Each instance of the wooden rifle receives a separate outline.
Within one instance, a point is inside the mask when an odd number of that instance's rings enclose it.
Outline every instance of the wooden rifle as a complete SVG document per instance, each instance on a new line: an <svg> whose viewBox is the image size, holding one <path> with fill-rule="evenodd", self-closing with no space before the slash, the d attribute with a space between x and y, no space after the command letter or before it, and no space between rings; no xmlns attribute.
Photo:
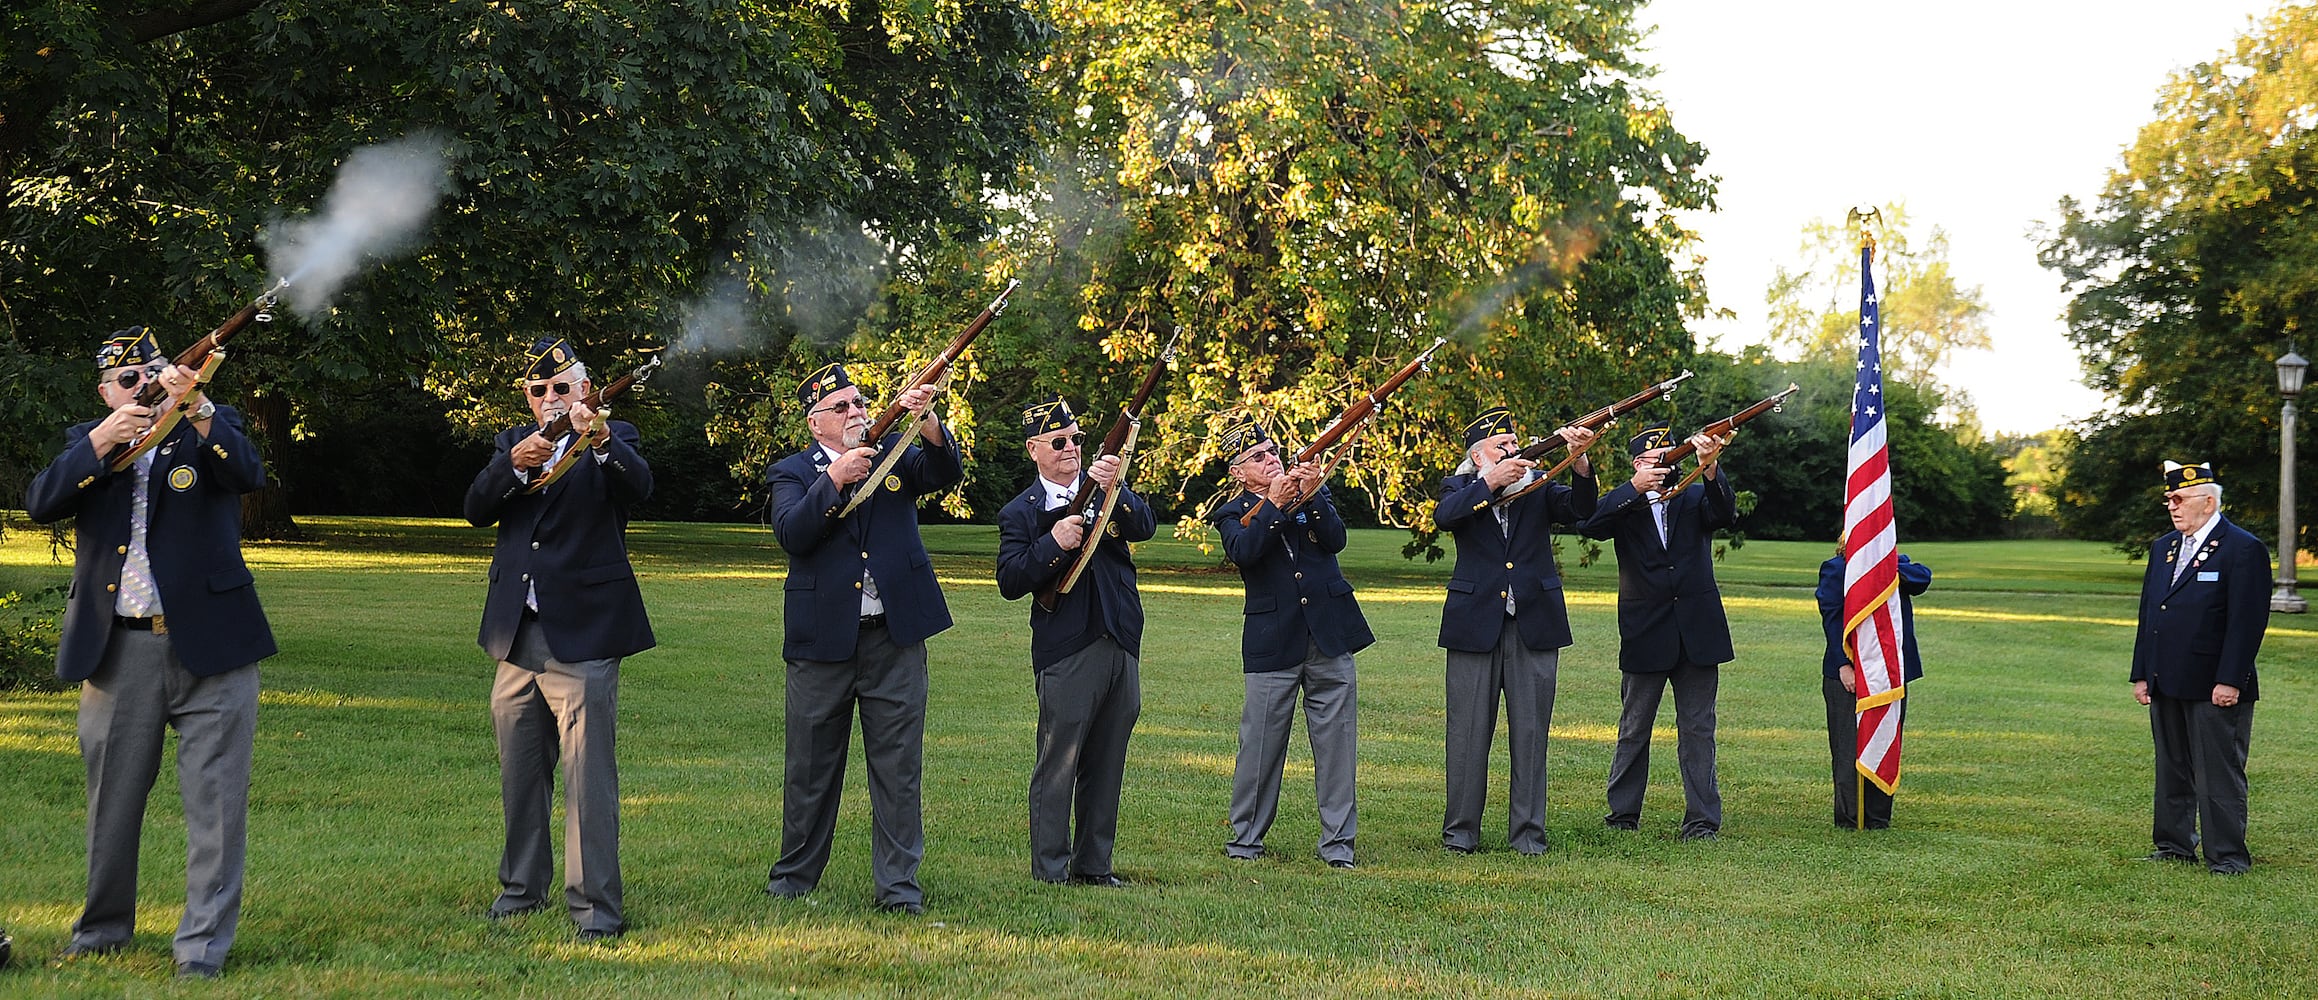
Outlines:
<svg viewBox="0 0 2318 1000"><path fill-rule="evenodd" d="M946 386L951 366L991 321L1004 310L1008 296L1020 284L1019 280L1010 280L1005 289L959 333L945 349L899 389L895 402L889 404L867 431L864 441L874 447L909 412L898 402L900 396L917 387L927 385ZM920 422L912 419L892 448L886 450L868 476L853 485L851 493L836 514L840 518L848 516L875 493L876 486L895 466L919 434Z"/></svg>
<svg viewBox="0 0 2318 1000"><path fill-rule="evenodd" d="M662 363L656 354L648 362L606 386L597 388L580 401L596 414L589 434L602 427L608 415L604 408L605 404L630 389L647 381ZM561 478L572 468L574 461L584 449L577 440L562 457L546 468L544 476L539 469L528 470L530 477L525 493L538 493ZM539 431L539 435L551 443L557 441L572 430L572 421L568 409Z"/></svg>
<svg viewBox="0 0 2318 1000"><path fill-rule="evenodd" d="M1798 384L1791 383L1788 388L1723 419L1709 424L1697 433L1720 438L1731 433L1738 427L1763 414L1780 410L1785 399L1799 391ZM1660 468L1671 468L1694 453L1697 449L1687 439L1666 452L1656 463ZM1673 487L1664 491L1665 496L1671 497L1695 482L1703 472L1703 465L1694 468Z"/></svg>
<svg viewBox="0 0 2318 1000"><path fill-rule="evenodd" d="M1072 566L1059 582L1041 590L1035 598L1041 608L1052 613L1061 594L1069 593L1089 565L1112 518L1127 481L1147 403L1173 359L1181 331L1178 326L1101 444L1095 459L1115 455L1120 459L1112 483L1097 494L1090 479L1082 470L1078 493L1088 501L1078 513L1087 529Z"/></svg>
<svg viewBox="0 0 2318 1000"><path fill-rule="evenodd" d="M1332 424L1290 461L1283 463L1283 471L1296 465L1309 462L1334 448L1322 472L1322 484L1344 459L1357 438L1357 432L1371 422L1385 401L1418 371L1426 369L1431 356L1446 342L1446 338L1437 338L1432 344L1379 386L1351 404ZM1249 525L1269 500L1259 495L1258 500L1239 520L1243 526ZM1300 495L1279 510L1284 515L1293 511L1310 497Z"/></svg>
<svg viewBox="0 0 2318 1000"><path fill-rule="evenodd" d="M1679 383L1694 376L1688 369L1677 376L1655 384L1631 396L1578 418L1570 424L1599 432L1625 414L1672 392ZM1545 485L1581 457L1581 453L1573 451L1529 484L1497 501L1500 505L1511 502ZM1568 443L1557 430L1554 434L1541 439L1524 448L1512 457L1534 461L1558 447L1567 447Z"/></svg>
<svg viewBox="0 0 2318 1000"><path fill-rule="evenodd" d="M130 442L116 446L104 459L114 472L125 470L141 455L165 439L191 408L190 398L209 384L216 369L225 358L224 344L254 322L270 322L280 294L290 285L286 277L235 313L207 335L180 352L170 364L177 366L198 369L195 384L144 433ZM136 405L152 407L161 403L167 393L166 386L156 377L147 379L134 396Z"/></svg>

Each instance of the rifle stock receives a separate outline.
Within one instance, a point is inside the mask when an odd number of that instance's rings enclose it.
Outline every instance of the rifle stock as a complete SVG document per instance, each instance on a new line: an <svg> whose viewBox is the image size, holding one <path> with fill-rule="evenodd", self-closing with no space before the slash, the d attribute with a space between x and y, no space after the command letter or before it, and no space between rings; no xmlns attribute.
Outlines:
<svg viewBox="0 0 2318 1000"><path fill-rule="evenodd" d="M909 411L900 404L900 397L917 387L942 383L949 368L996 316L1002 314L1011 293L1020 283L1018 279L1010 279L1005 289L968 324L939 355L902 386L895 399L870 426L863 440L875 447ZM893 447L881 456L868 476L851 487L837 515L839 519L848 516L874 493L876 484L889 473L916 438L918 425L914 420Z"/></svg>
<svg viewBox="0 0 2318 1000"><path fill-rule="evenodd" d="M616 398L629 389L648 380L662 362L656 354L646 363L604 387L598 387L580 401L591 410L600 412L606 402ZM537 493L562 477L582 449L575 447L567 450L562 459L542 475L538 469L529 470L527 493ZM573 423L568 411L557 417L537 433L549 442L557 441L572 430Z"/></svg>

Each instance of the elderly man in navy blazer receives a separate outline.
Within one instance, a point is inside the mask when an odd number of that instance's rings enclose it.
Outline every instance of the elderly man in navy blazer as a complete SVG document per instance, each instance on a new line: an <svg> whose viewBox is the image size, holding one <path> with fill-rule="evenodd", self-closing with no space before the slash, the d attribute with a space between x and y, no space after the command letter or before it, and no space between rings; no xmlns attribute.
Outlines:
<svg viewBox="0 0 2318 1000"><path fill-rule="evenodd" d="M1140 710L1139 653L1144 620L1130 544L1152 538L1157 522L1145 500L1123 488L1085 571L1069 592L1056 594L1052 611L1034 601L1031 607L1032 659L1039 710L1036 759L1028 790L1032 875L1042 881L1118 887L1124 884L1111 867L1128 741ZM1026 448L1038 473L1036 481L1001 510L996 577L1002 596L1011 601L1059 584L1076 562L1090 529L1085 509L1118 479L1119 457L1101 457L1082 475L1080 465L1085 436L1066 402L1058 395L1022 412Z"/></svg>
<svg viewBox="0 0 2318 1000"><path fill-rule="evenodd" d="M1613 539L1619 566L1621 712L1617 745L1609 777L1607 826L1637 830L1648 780L1650 736L1663 694L1671 685L1676 705L1677 753L1686 802L1681 834L1684 840L1712 840L1721 828L1722 812L1715 771L1716 697L1719 665L1734 658L1731 636L1713 573L1712 536L1736 522L1735 496L1717 461L1728 438L1699 434L1689 439L1703 470L1697 487L1669 495L1662 490L1670 470L1657 464L1674 444L1665 425L1647 428L1628 442L1635 475L1602 497L1595 514L1580 530L1590 538Z"/></svg>
<svg viewBox="0 0 2318 1000"><path fill-rule="evenodd" d="M1354 654L1375 641L1335 557L1347 543L1346 529L1315 463L1283 468L1281 451L1259 423L1249 422L1229 430L1219 442L1230 459L1226 471L1241 491L1211 514L1228 559L1238 568L1246 590L1242 642L1245 697L1229 816L1232 837L1224 849L1230 858L1259 858L1276 813L1287 742L1300 692L1313 751L1317 807L1321 824L1318 856L1334 868L1354 868L1356 823L1357 710ZM1291 511L1282 510L1298 496L1309 497Z"/></svg>
<svg viewBox="0 0 2318 1000"><path fill-rule="evenodd" d="M2210 465L2169 463L2164 464L2165 502L2175 530L2155 539L2143 583L2130 677L2134 699L2150 707L2155 763L2152 860L2196 861L2201 840L2207 869L2216 874L2242 874L2251 868L2251 856L2245 842L2248 805L2246 768L2253 708L2258 696L2256 663L2269 615L2271 555L2263 542L2220 515L2222 489Z"/></svg>
<svg viewBox="0 0 2318 1000"><path fill-rule="evenodd" d="M859 707L869 782L873 832L872 870L876 905L887 912L923 913L923 894L916 876L925 849L920 797L928 677L925 641L953 624L917 527L918 498L952 487L964 478L957 442L930 411L937 389L923 385L905 391L897 402L918 420L919 439L879 481L866 481L880 455L900 442L898 430L879 442L866 441L871 405L838 363L809 374L797 390L813 444L772 464L768 470L773 530L790 559L785 587L786 737L782 847L766 891L777 897L800 897L816 888L831 851L855 706ZM873 494L849 515L839 516L849 496L864 488Z"/></svg>
<svg viewBox="0 0 2318 1000"><path fill-rule="evenodd" d="M115 951L130 943L135 926L137 869L142 819L170 727L178 730L178 773L187 837L187 899L172 948L180 978L212 978L219 973L235 937L244 884L247 808L259 684L256 663L277 650L240 547L240 496L263 486L265 470L234 409L209 402L193 370L167 364L153 335L137 326L111 336L97 352L98 391L110 414L67 429L62 452L31 482L25 509L40 524L75 517L74 572L57 659L59 677L82 684L77 733L87 772L89 875L86 903L64 951L66 958ZM115 450L145 438L157 414L182 403L186 417L119 472L105 460ZM142 385L154 379L166 387L166 402L150 409L135 402Z"/></svg>
<svg viewBox="0 0 2318 1000"><path fill-rule="evenodd" d="M617 938L626 930L619 859L619 793L615 749L619 665L624 657L653 647L655 642L624 540L630 510L649 497L654 483L634 426L590 409L584 400L593 388L587 370L564 338L541 337L528 353L523 392L536 421L500 432L490 459L476 477L465 500L465 517L477 527L498 526L478 643L498 664L490 702L501 762L504 845L498 872L502 890L488 912L495 921L549 906L553 861L549 830L554 774L560 757L565 784L564 904L582 942ZM564 415L573 430L552 441L542 431ZM544 489L531 489L541 476L553 479Z"/></svg>
<svg viewBox="0 0 2318 1000"><path fill-rule="evenodd" d="M1524 855L1546 852L1547 744L1556 687L1559 650L1572 643L1552 535L1555 523L1574 527L1594 514L1599 489L1585 452L1597 435L1584 427L1563 427L1559 432L1575 455L1572 485L1536 484L1541 472L1527 459L1517 458L1518 439L1510 411L1500 405L1481 412L1464 428L1465 458L1456 472L1444 479L1433 520L1456 540L1457 561L1449 583L1438 642L1446 651L1446 797L1442 841L1447 851L1468 855L1479 847L1481 817L1487 797L1488 765L1500 694L1505 702L1511 774L1508 801L1509 847Z"/></svg>

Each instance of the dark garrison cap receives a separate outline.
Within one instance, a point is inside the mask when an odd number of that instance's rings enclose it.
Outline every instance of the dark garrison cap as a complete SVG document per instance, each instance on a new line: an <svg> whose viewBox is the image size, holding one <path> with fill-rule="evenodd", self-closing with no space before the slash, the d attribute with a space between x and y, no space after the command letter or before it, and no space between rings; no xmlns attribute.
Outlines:
<svg viewBox="0 0 2318 1000"><path fill-rule="evenodd" d="M1227 429L1219 439L1219 444L1227 462L1237 459L1242 453L1272 440L1260 422L1251 419Z"/></svg>
<svg viewBox="0 0 2318 1000"><path fill-rule="evenodd" d="M1467 424L1463 431L1464 446L1469 449L1479 442L1493 436L1516 433L1515 426L1508 407L1496 406L1483 411Z"/></svg>
<svg viewBox="0 0 2318 1000"><path fill-rule="evenodd" d="M838 390L855 384L849 377L840 362L831 362L814 371L801 382L798 389L798 396L805 409L809 411L822 399Z"/></svg>
<svg viewBox="0 0 2318 1000"><path fill-rule="evenodd" d="M2164 465L2164 491L2170 493L2195 486L2218 483L2217 479L2210 465L2202 463L2188 464L2166 461Z"/></svg>
<svg viewBox="0 0 2318 1000"><path fill-rule="evenodd" d="M566 371L579 362L575 352L563 337L554 335L545 335L538 338L526 354L527 362L525 376L526 380L540 380L549 379Z"/></svg>
<svg viewBox="0 0 2318 1000"><path fill-rule="evenodd" d="M1670 426L1662 423L1647 427L1632 437L1629 443L1629 456L1639 456L1645 452L1659 448L1672 446L1674 442L1670 434Z"/></svg>
<svg viewBox="0 0 2318 1000"><path fill-rule="evenodd" d="M144 365L160 360L162 356L160 345L145 326L136 326L112 333L101 345L96 357L96 366L99 371L120 367Z"/></svg>
<svg viewBox="0 0 2318 1000"><path fill-rule="evenodd" d="M1058 394L1022 410L1023 436L1027 440L1062 430L1076 423L1076 418L1063 398Z"/></svg>

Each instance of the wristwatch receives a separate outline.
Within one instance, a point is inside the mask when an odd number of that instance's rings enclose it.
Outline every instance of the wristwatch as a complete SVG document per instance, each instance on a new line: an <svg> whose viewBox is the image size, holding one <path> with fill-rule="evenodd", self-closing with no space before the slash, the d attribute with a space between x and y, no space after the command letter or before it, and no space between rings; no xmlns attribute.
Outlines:
<svg viewBox="0 0 2318 1000"><path fill-rule="evenodd" d="M194 409L190 415L190 419L197 422L211 420L216 410L216 404L212 401L205 398L202 404Z"/></svg>

